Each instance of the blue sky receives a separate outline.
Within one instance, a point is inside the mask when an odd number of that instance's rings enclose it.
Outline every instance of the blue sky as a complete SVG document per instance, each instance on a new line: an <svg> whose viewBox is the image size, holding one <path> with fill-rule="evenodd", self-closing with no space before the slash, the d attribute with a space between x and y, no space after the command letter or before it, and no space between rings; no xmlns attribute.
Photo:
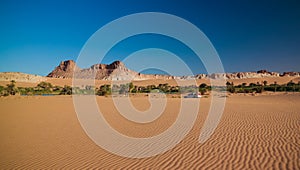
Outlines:
<svg viewBox="0 0 300 170"><path fill-rule="evenodd" d="M1 23L0 32L0 72L8 71L29 73L33 74L46 75L58 65L60 61L70 59L76 60L81 48L93 33L106 24L113 20L129 14L141 12L161 12L173 14L183 18L194 24L206 34L218 52L226 72L255 71L262 69L267 69L273 71L300 71L300 4L297 0L277 1L261 1L257 0L241 1L186 1L171 0L167 1L158 0L144 1L137 0L111 1L51 1L31 1L0 0L0 19ZM174 51L183 45L169 38L152 35L144 35L130 38L123 41L114 48L107 56L103 62L110 63L115 60L123 60L129 53L142 48L162 48ZM186 48L181 54L183 61L189 61L195 73L205 73L204 69L200 62L195 60L192 52Z"/></svg>

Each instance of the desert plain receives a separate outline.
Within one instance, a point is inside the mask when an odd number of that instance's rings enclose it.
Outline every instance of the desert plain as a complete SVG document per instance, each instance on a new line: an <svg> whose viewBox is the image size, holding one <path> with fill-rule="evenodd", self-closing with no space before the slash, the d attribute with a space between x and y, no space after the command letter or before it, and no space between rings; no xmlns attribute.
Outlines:
<svg viewBox="0 0 300 170"><path fill-rule="evenodd" d="M248 94L227 94L225 109L220 122L213 134L204 144L198 142L199 135L211 104L211 95L201 98L197 118L193 127L186 137L174 148L156 156L145 158L128 158L115 155L96 145L85 133L78 120L73 104L72 96L9 96L0 98L1 117L0 122L0 169L265 169L300 169L300 93L293 93L279 92L275 93L265 93L253 96ZM110 96L96 96L97 103L108 123L116 130L125 135L139 138L150 137L161 133L170 127L177 117L179 111L181 98L175 98L167 95L167 105L162 115L152 122L143 124L136 123L128 120L119 114ZM132 104L139 110L147 110L150 106L147 95L136 95L131 97Z"/></svg>

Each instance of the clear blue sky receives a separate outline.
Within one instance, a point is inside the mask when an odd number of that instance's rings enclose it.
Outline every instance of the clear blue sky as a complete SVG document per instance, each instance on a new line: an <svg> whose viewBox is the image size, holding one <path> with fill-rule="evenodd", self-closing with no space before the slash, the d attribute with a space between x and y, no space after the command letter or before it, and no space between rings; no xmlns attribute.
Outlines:
<svg viewBox="0 0 300 170"><path fill-rule="evenodd" d="M70 59L76 60L79 53L86 40L96 31L104 25L113 20L126 15L139 12L161 12L173 14L183 18L198 26L209 38L218 52L223 63L226 72L251 71L266 69L273 71L300 71L300 1L294 0L279 1L273 0L225 1L181 1L171 0L167 1L159 0L144 1L140 0L118 1L113 0L107 1L60 1L50 0L29 1L0 0L0 19L1 23L0 30L0 72L8 71L29 73L33 74L46 75L58 65L60 61ZM176 44L181 45L165 37L146 35L125 40L127 47L120 43L103 62L107 63L123 59L129 52L146 47L159 47L176 51ZM195 73L205 72L200 64L194 61ZM182 56L186 60L192 59L192 53L187 52ZM165 39L165 43L156 43L161 41L155 41L161 38ZM140 40L144 41L141 46Z"/></svg>

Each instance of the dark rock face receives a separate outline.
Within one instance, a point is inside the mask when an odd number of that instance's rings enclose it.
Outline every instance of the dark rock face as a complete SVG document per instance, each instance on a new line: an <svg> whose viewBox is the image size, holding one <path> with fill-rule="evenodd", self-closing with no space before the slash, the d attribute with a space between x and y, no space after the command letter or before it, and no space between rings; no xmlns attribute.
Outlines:
<svg viewBox="0 0 300 170"><path fill-rule="evenodd" d="M108 65L106 65L106 69L115 69L120 68L125 69L126 68L124 64L120 61L114 61L114 62Z"/></svg>
<svg viewBox="0 0 300 170"><path fill-rule="evenodd" d="M260 70L256 72L259 73L263 73L261 74L271 73L266 70Z"/></svg>

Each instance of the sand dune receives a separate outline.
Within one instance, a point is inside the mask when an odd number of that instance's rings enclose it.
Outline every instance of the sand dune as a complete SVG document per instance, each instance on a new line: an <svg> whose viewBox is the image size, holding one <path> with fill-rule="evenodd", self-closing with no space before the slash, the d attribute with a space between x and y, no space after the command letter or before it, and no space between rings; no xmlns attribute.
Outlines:
<svg viewBox="0 0 300 170"><path fill-rule="evenodd" d="M268 81L268 84L272 84L275 82L278 84L284 84L289 82L290 81L297 83L300 81L300 77L295 77L285 76L283 77L272 77L256 78L234 79L229 79L226 81L232 82L236 85L244 83L250 84L251 83L255 83L259 82L261 85L263 81ZM163 80L165 79L155 79L151 80L141 80L133 81L133 84L138 86L157 85L167 83L172 86L176 86L180 82L184 85L192 85L196 84L192 81L182 80L177 80L178 82L175 82L177 81L173 79L167 80L169 79ZM54 85L62 86L67 85L71 86L72 84L72 79L66 78L67 79L59 78L50 78L48 77L44 80ZM20 82L16 81L16 86L23 87L32 87L36 86L39 82ZM95 80L95 86L98 87L101 85L106 84L110 84L113 82L106 80ZM197 79L196 82L199 86L202 83L211 84L210 79ZM0 85L3 86L7 86L5 85L9 83L9 81L0 81ZM79 81L80 83L85 84L86 80L83 79ZM128 81L119 81L119 83L128 83Z"/></svg>
<svg viewBox="0 0 300 170"><path fill-rule="evenodd" d="M0 128L1 141L0 146L0 169L16 169L20 168L31 169L86 169L143 169L147 168L156 169L300 169L300 146L300 113L300 94L289 94L279 93L274 95L249 96L241 95L231 95L227 100L225 111L220 123L215 132L207 142L203 144L198 143L199 132L206 117L210 104L210 98L202 98L200 102L200 109L196 123L190 133L174 148L163 154L148 158L138 159L123 158L112 154L99 147L88 138L79 124L74 110L71 96L56 96L42 97L38 96L24 97L12 97L0 98L1 117ZM129 136L138 137L147 137L161 133L165 130L175 121L180 102L180 98L167 98L167 107L163 115L153 122L145 124L134 123L127 120L119 114L109 97L97 97L97 101L108 122L118 131ZM145 110L150 106L146 97L138 96L131 99L134 105L140 110Z"/></svg>

